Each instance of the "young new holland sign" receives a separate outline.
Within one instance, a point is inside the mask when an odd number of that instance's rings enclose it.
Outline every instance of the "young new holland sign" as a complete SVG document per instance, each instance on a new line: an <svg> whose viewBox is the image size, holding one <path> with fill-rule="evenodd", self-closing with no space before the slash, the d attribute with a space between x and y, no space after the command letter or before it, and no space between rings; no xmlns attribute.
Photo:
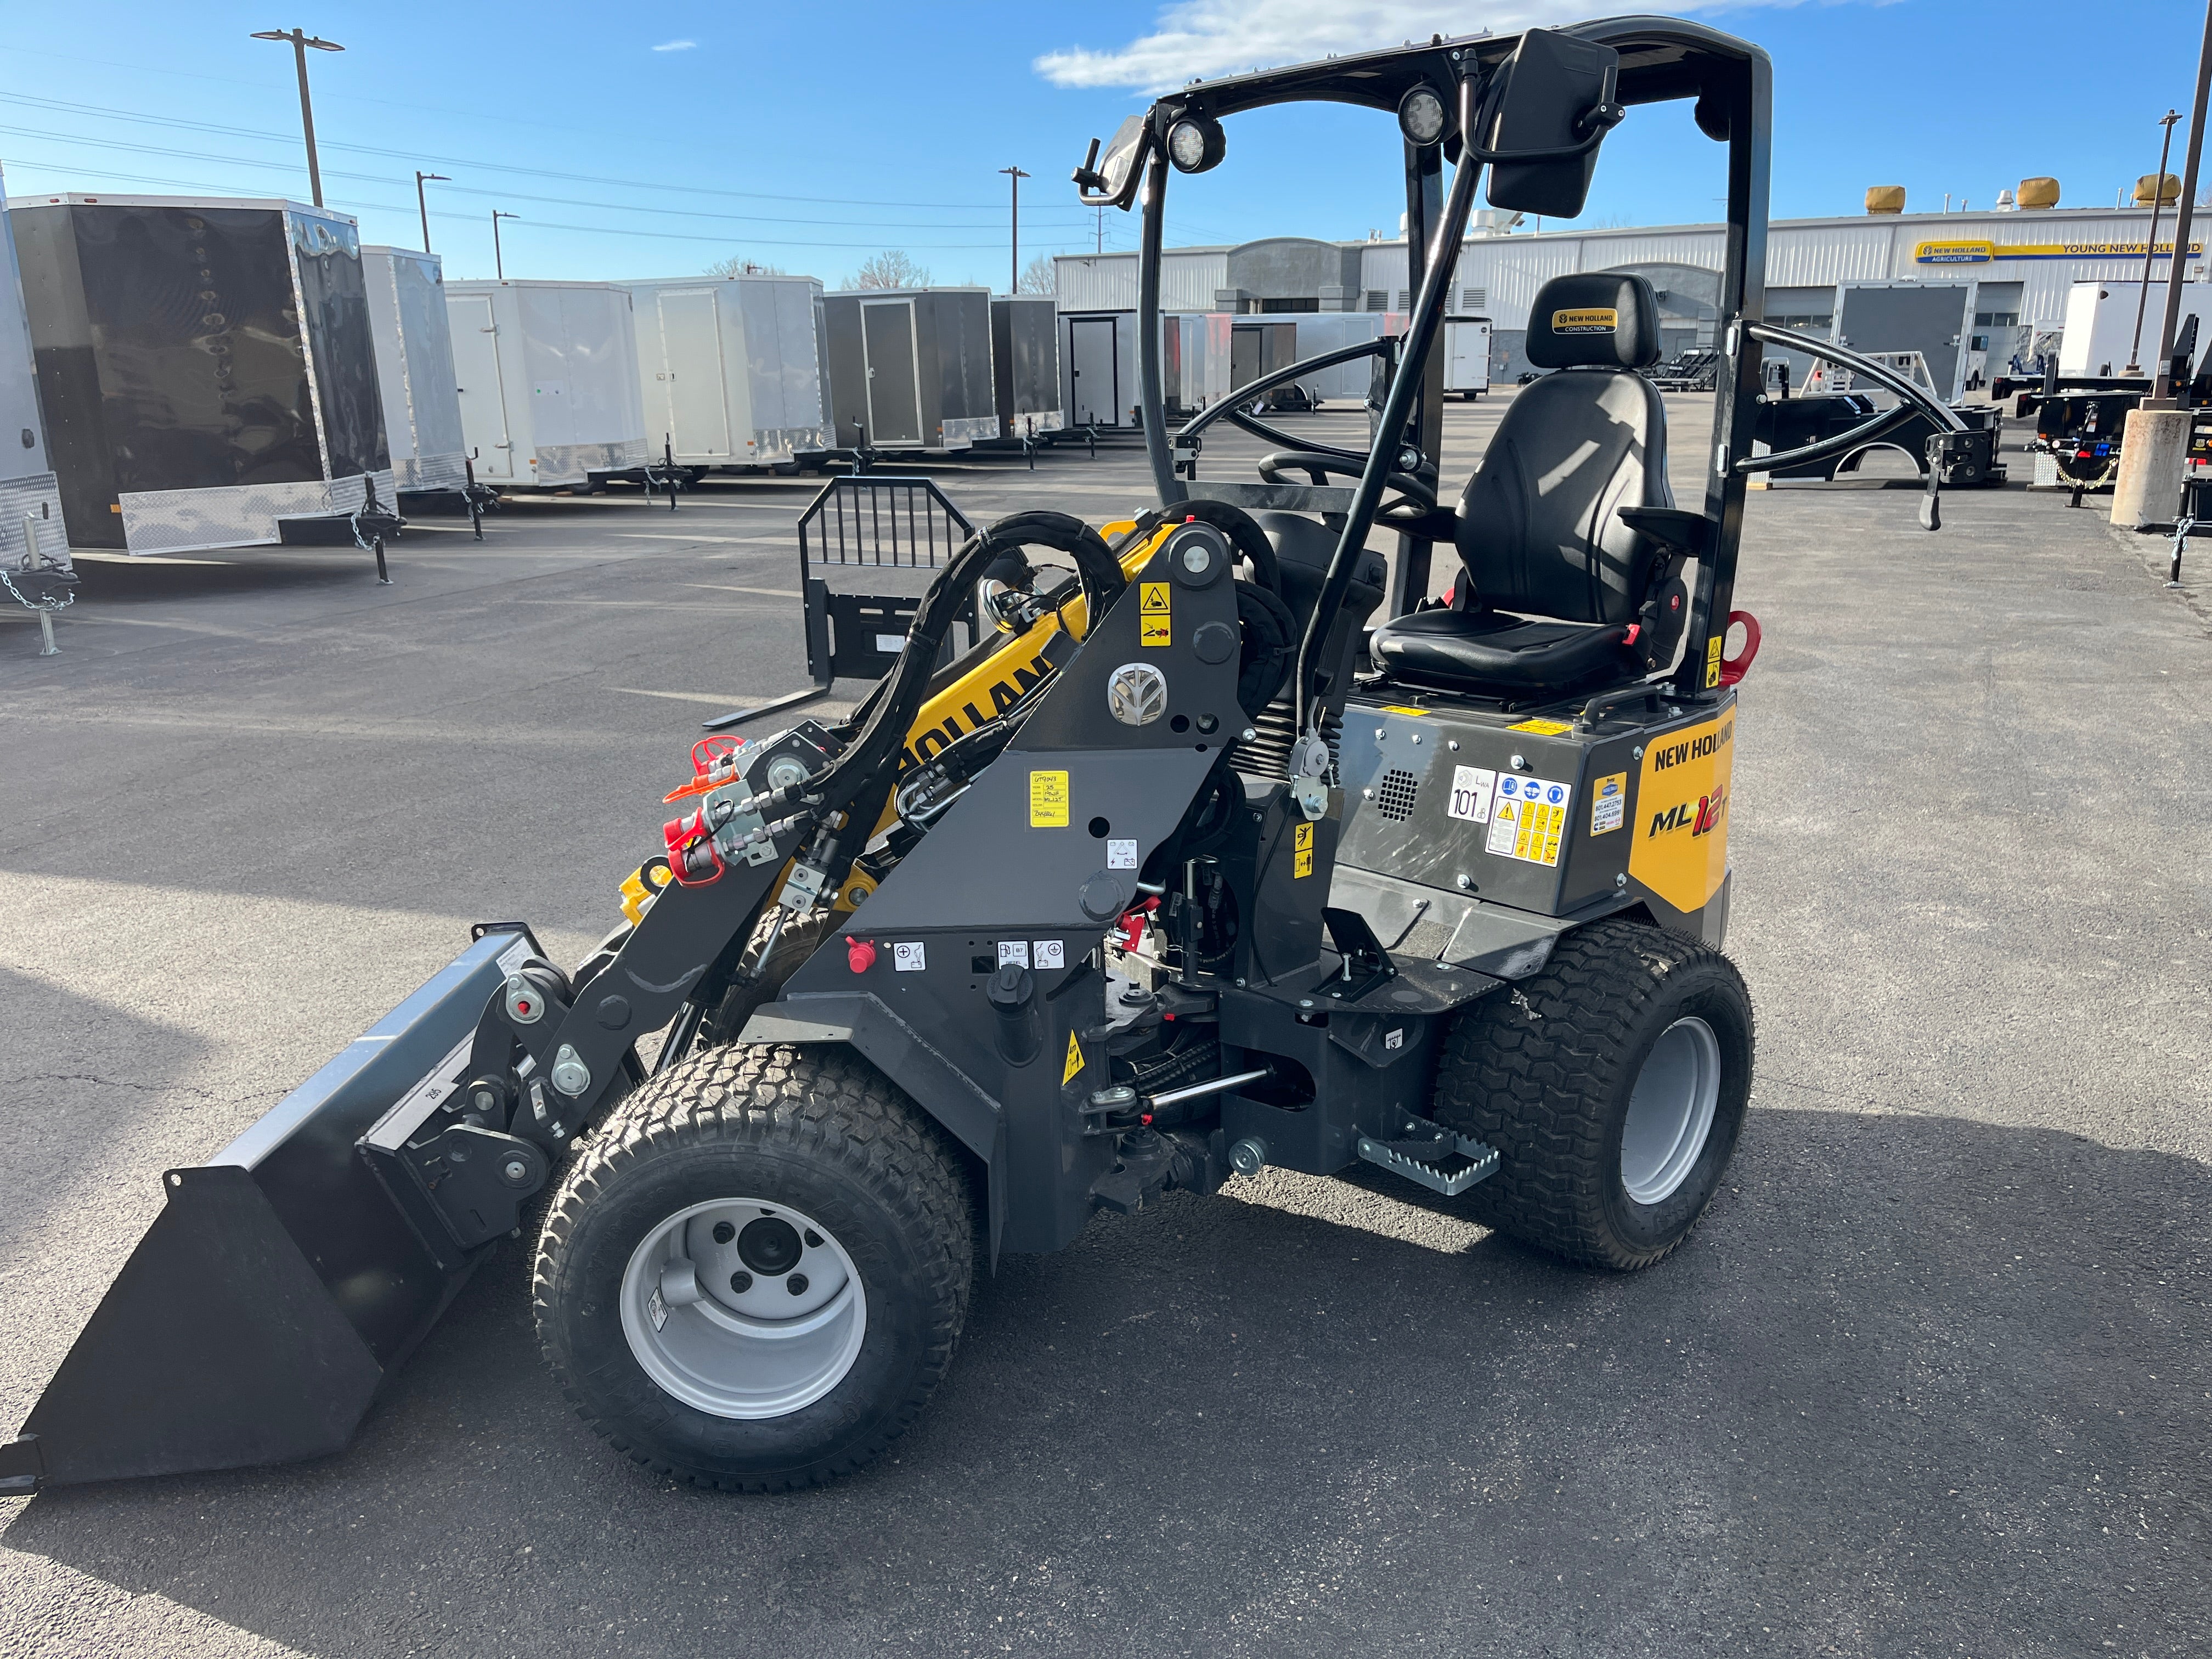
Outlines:
<svg viewBox="0 0 2212 1659"><path fill-rule="evenodd" d="M1984 240L1933 240L1917 243L1913 256L1916 264L1969 264L2016 260L2096 259L2143 258L2147 248L2143 243L2100 241L2058 244L2025 244L1994 243ZM2173 251L2172 242L2159 243L2152 252L2153 258L2171 258ZM2189 247L2190 257L2201 257L2205 248L2201 241L2192 241Z"/></svg>

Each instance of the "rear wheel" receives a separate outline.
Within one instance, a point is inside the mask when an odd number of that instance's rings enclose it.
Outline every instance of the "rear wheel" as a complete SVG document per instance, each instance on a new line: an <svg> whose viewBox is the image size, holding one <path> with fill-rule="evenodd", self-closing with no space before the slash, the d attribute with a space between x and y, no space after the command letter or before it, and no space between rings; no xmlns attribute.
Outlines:
<svg viewBox="0 0 2212 1659"><path fill-rule="evenodd" d="M1709 1206L1734 1151L1748 1097L1754 1042L1751 1000L1734 965L1717 950L1650 926L1615 919L1580 929L1561 940L1543 971L1480 1001L1455 1019L1439 1066L1434 1109L1437 1120L1498 1148L1500 1169L1468 1194L1478 1219L1577 1263L1632 1269L1651 1265L1677 1245Z"/></svg>
<svg viewBox="0 0 2212 1659"><path fill-rule="evenodd" d="M857 1054L830 1048L733 1047L709 1051L641 1086L602 1127L555 1198L538 1246L534 1293L539 1340L563 1390L593 1428L637 1462L698 1485L762 1492L815 1485L860 1467L881 1453L915 1419L947 1367L968 1307L973 1267L971 1208L958 1157L905 1097Z"/></svg>

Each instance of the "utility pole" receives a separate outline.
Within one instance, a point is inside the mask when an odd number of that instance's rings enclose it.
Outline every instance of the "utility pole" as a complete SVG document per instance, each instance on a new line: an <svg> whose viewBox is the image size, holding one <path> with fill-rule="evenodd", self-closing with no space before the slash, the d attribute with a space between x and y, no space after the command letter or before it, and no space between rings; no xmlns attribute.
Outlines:
<svg viewBox="0 0 2212 1659"><path fill-rule="evenodd" d="M424 252L428 253L432 249L427 216L427 206L423 188L425 181L451 181L447 176L416 170L415 174L418 197L418 210L420 214Z"/></svg>
<svg viewBox="0 0 2212 1659"><path fill-rule="evenodd" d="M2178 112L2170 109L2160 122L2163 130L2160 159L2154 184L2154 210L2147 241L2142 279L2139 290L2137 313L2129 361L2123 374L2130 375L2140 374L2139 349L2162 201L2172 127L2180 118ZM2177 248L2173 265L2178 269L2180 252Z"/></svg>
<svg viewBox="0 0 2212 1659"><path fill-rule="evenodd" d="M2181 196L2160 339L2159 356L2152 404L2160 407L2179 407L2179 395L2187 389L2172 386L2171 357L2178 326L2185 259L2189 254L2189 244L2208 104L2208 92L2212 92L2212 4L2208 3Z"/></svg>
<svg viewBox="0 0 2212 1659"><path fill-rule="evenodd" d="M315 140L305 51L309 48L334 52L345 50L342 46L307 35L296 27L289 31L264 31L253 33L250 38L289 43L294 46L313 204L319 209L324 204Z"/></svg>
<svg viewBox="0 0 2212 1659"><path fill-rule="evenodd" d="M499 222L502 219L517 219L520 216L495 210L490 215L495 243L495 274L497 280L503 281L503 258L501 254Z"/></svg>
<svg viewBox="0 0 2212 1659"><path fill-rule="evenodd" d="M1018 185L1022 179L1032 176L1018 167L1009 167L998 171L1009 176L1012 192L1010 227L1010 282L1008 293L1010 296L1018 293L1020 276L1018 257Z"/></svg>
<svg viewBox="0 0 2212 1659"><path fill-rule="evenodd" d="M1095 252L1103 255L1103 233L1104 208L1094 209L1095 221ZM2208 3L2212 3L2212 0L2208 0Z"/></svg>

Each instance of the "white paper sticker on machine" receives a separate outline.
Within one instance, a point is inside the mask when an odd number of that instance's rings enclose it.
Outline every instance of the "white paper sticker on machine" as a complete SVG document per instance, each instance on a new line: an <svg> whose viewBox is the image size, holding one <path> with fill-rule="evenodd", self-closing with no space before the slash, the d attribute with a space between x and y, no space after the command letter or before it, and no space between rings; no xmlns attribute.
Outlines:
<svg viewBox="0 0 2212 1659"><path fill-rule="evenodd" d="M1594 836L1607 833L1621 828L1625 816L1627 775L1625 772L1608 775L1596 780L1592 798L1590 833Z"/></svg>
<svg viewBox="0 0 2212 1659"><path fill-rule="evenodd" d="M1038 940L1034 942L1035 966L1036 969L1060 969L1065 967L1065 951L1064 942L1060 940Z"/></svg>
<svg viewBox="0 0 2212 1659"><path fill-rule="evenodd" d="M1027 940L1001 941L997 942L997 964L1002 967L1011 964L1026 968L1030 966L1030 946Z"/></svg>
<svg viewBox="0 0 2212 1659"><path fill-rule="evenodd" d="M1447 811L1449 817L1478 823L1489 822L1497 775L1493 770L1455 765Z"/></svg>
<svg viewBox="0 0 2212 1659"><path fill-rule="evenodd" d="M1107 844L1107 867L1110 870L1134 870L1139 867L1138 842L1134 838L1109 838Z"/></svg>
<svg viewBox="0 0 2212 1659"><path fill-rule="evenodd" d="M1508 775L1498 781L1496 804L1486 842L1488 853L1555 867L1566 835L1572 787L1565 783Z"/></svg>
<svg viewBox="0 0 2212 1659"><path fill-rule="evenodd" d="M893 946L895 969L899 972L922 971L926 970L926 955L924 941L896 942Z"/></svg>

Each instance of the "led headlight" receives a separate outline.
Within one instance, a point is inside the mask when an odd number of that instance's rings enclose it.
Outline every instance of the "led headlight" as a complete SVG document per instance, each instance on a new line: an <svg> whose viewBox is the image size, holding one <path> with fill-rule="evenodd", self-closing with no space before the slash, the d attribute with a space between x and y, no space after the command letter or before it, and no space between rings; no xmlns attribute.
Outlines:
<svg viewBox="0 0 2212 1659"><path fill-rule="evenodd" d="M1401 100L1397 112L1402 132L1409 143L1423 147L1436 144L1443 134L1447 121L1447 110L1441 95L1425 83L1410 89Z"/></svg>
<svg viewBox="0 0 2212 1659"><path fill-rule="evenodd" d="M1177 169L1188 173L1203 173L1219 163L1225 150L1225 137L1219 123L1208 117L1200 115L1186 117L1176 122L1168 133L1167 146L1170 160Z"/></svg>

